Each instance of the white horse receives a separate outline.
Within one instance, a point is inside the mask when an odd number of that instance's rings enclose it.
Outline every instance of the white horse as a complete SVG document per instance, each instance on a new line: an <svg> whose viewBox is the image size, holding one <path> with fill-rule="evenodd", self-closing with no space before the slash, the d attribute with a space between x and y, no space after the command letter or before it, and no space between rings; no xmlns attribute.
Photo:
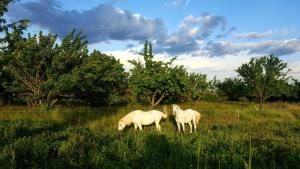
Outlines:
<svg viewBox="0 0 300 169"><path fill-rule="evenodd" d="M162 112L157 110L145 111L147 112L140 110L136 110L129 113L120 120L118 124L118 130L123 130L126 126L130 126L133 122L135 129L135 131L138 127L141 131L142 129L142 125L149 125L155 123L157 132L158 131L161 131L161 127L160 124L159 124L162 118L167 118L167 114L165 114Z"/></svg>
<svg viewBox="0 0 300 169"><path fill-rule="evenodd" d="M193 126L194 126L194 128L195 132L197 128L197 124L198 124L201 117L201 115L200 113L196 111L191 109L183 110L177 105L175 104L172 105L173 109L173 114L177 123L178 130L180 133L180 124L182 125L183 131L184 132L185 132L185 128L184 124L187 123L189 124L190 128L190 132L191 134L193 130ZM193 125L192 126L192 121L193 123Z"/></svg>

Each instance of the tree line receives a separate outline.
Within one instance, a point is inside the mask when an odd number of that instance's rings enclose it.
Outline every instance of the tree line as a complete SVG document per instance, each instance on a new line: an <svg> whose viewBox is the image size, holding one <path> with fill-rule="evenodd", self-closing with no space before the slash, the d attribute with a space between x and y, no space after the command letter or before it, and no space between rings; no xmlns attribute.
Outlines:
<svg viewBox="0 0 300 169"><path fill-rule="evenodd" d="M233 78L227 78L222 82L216 79L208 80L206 74L190 73L182 66L173 64L175 57L166 62L154 60L151 43L146 40L143 51L139 54L144 57L144 62L133 60L129 61L133 67L129 72L125 71L120 61L97 50L90 52L88 50L86 37L80 32L73 30L58 43L57 35L51 33L47 34L40 32L34 35L25 33L30 20L22 20L12 23L7 23L3 16L11 0L1 1L0 16L0 30L2 35L0 41L0 94L1 104L6 104L16 99L23 99L30 106L45 106L50 109L58 101L83 101L92 105L108 105L133 102L148 104L154 107L161 103L169 103L201 100L206 99L221 100L255 100L261 103L267 100L277 100L300 101L300 82L288 76L287 64L274 55L253 58L247 63L241 65L236 71L240 76Z"/></svg>

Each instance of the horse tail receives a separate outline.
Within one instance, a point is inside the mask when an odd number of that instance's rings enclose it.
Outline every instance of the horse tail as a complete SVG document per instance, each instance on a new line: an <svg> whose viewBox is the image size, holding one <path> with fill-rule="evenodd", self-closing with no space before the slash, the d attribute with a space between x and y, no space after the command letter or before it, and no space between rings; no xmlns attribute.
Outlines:
<svg viewBox="0 0 300 169"><path fill-rule="evenodd" d="M196 125L198 125L201 117L201 114L198 112L196 112Z"/></svg>

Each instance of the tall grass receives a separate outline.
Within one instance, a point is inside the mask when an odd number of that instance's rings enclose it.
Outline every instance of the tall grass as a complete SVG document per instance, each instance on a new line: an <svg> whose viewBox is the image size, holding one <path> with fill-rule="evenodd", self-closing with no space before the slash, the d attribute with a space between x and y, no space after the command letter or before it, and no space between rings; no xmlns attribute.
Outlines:
<svg viewBox="0 0 300 169"><path fill-rule="evenodd" d="M265 104L262 111L256 109L254 103L240 102L217 103L213 102L200 102L196 103L187 103L180 105L183 109L191 108L200 112L202 116L196 133L177 133L175 121L172 116L161 122L162 132L157 132L154 125L144 127L143 131L135 131L132 126L121 132L117 131L118 120L127 113L135 109L149 110L150 106L132 105L118 107L104 107L96 108L73 106L59 106L51 111L47 111L40 109L32 109L22 106L12 106L0 107L0 169L5 168L173 168L232 168L262 168L299 168L300 156L300 105L280 102ZM168 114L171 114L171 105L164 105L156 108L163 111L166 106Z"/></svg>

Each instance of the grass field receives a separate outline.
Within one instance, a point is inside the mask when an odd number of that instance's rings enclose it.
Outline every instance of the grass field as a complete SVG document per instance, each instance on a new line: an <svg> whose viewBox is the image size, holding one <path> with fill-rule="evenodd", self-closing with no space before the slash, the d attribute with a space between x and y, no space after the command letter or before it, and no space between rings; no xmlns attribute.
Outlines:
<svg viewBox="0 0 300 169"><path fill-rule="evenodd" d="M300 104L293 104L280 102L264 104L263 110L258 110L258 105L246 102L228 102L224 103L208 102L200 102L196 104L192 103L181 104L181 108L191 108L200 112L202 116L197 132L192 134L176 132L175 118L171 117L161 122L162 131L157 133L154 126L146 126L143 131L134 131L132 126L121 132L117 130L117 123L120 118L130 111L138 109L148 110L149 106L131 105L120 107L108 107L96 108L72 106L57 106L53 111L44 111L40 109L32 109L22 106L14 106L0 107L0 168L108 168L204 168L208 169L223 168L251 168L260 169L286 168L295 169L300 168ZM170 114L172 106L166 105ZM163 110L163 106L156 109Z"/></svg>

